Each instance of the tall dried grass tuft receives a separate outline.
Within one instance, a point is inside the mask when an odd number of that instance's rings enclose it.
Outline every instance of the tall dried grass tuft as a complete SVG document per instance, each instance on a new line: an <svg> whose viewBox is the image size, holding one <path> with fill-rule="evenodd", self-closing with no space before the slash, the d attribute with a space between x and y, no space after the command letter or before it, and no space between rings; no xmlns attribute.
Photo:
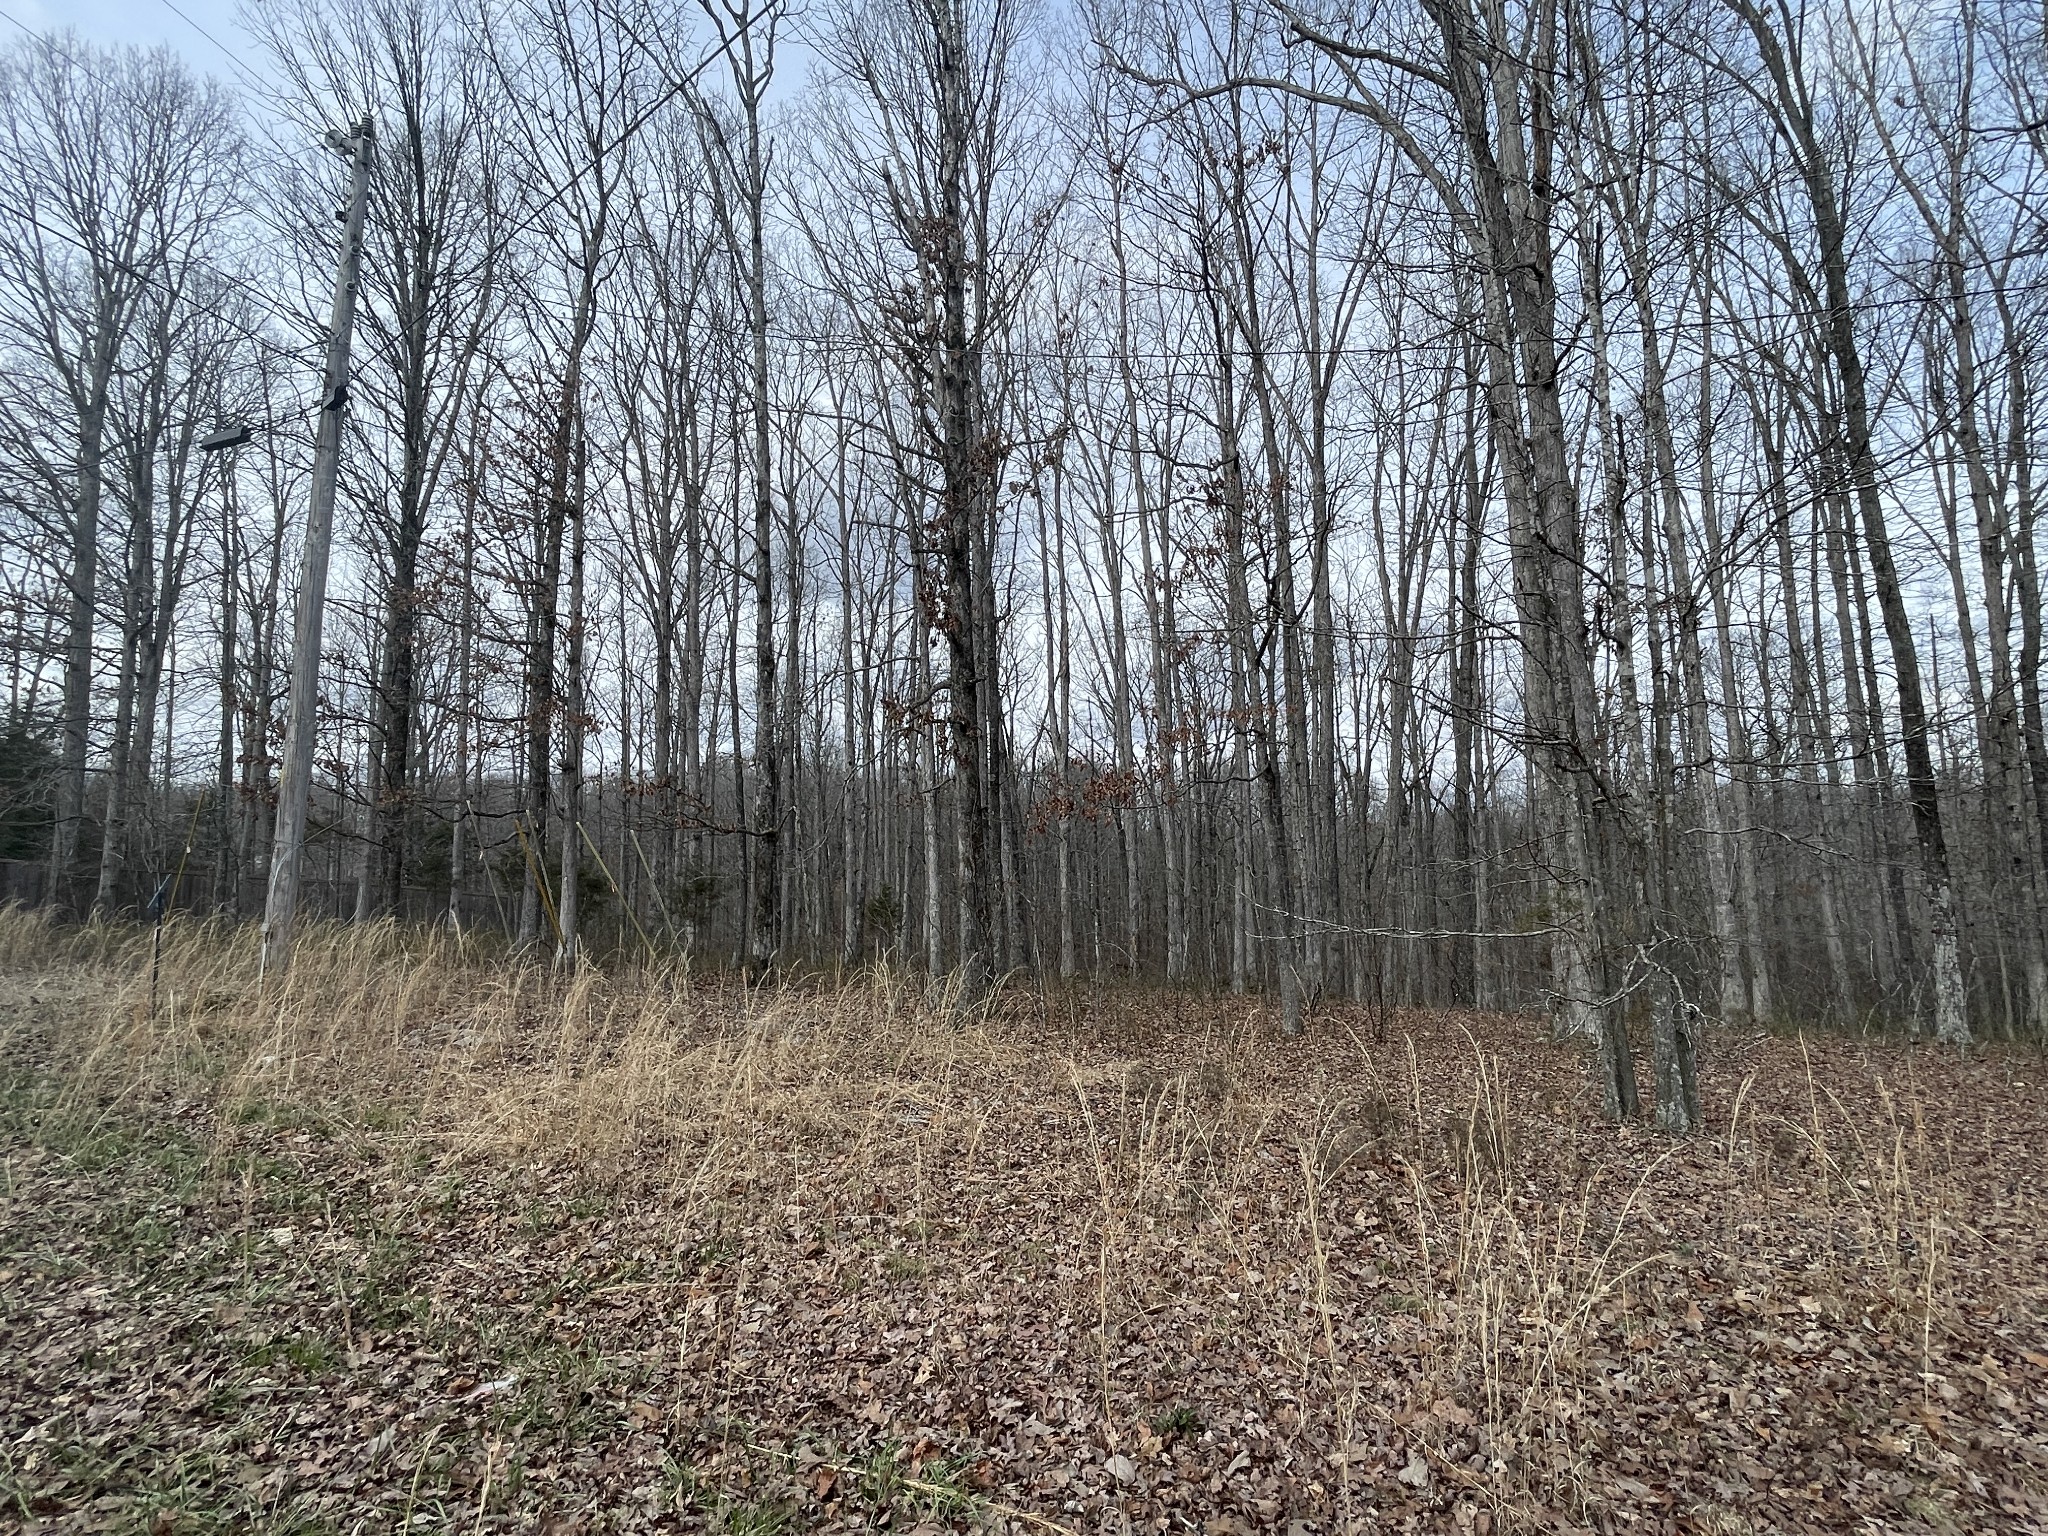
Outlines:
<svg viewBox="0 0 2048 1536"><path fill-rule="evenodd" d="M1491 1456L1514 1458L1528 1490L1553 1507L1570 1491L1571 1478L1538 1475L1554 1465L1545 1443L1568 1438L1557 1431L1582 1408L1597 1322L1625 1297L1630 1281L1666 1259L1641 1216L1668 1154L1650 1160L1626 1189L1585 1182L1560 1196L1558 1180L1542 1178L1552 1197L1533 1200L1536 1150L1523 1146L1502 1063L1474 1045L1464 1103L1444 1117L1439 1170L1410 1163L1412 1220L1423 1300L1437 1325L1430 1334L1431 1375L1448 1399L1472 1411ZM1512 1521L1516 1510L1502 1503L1496 1514Z"/></svg>
<svg viewBox="0 0 2048 1536"><path fill-rule="evenodd" d="M455 1135L461 1149L547 1162L572 1162L589 1178L666 1168L690 1199L705 1198L717 1184L758 1175L771 1153L829 1144L836 1155L872 1153L880 1138L960 1117L974 1077L991 1064L1020 1055L980 1024L962 1022L948 997L928 998L891 972L876 971L856 985L824 990L687 987L659 974L626 983L589 971L568 982L543 1006L498 1031L473 1060L478 1072L471 1115Z"/></svg>
<svg viewBox="0 0 2048 1536"><path fill-rule="evenodd" d="M360 1109L410 1118L452 1156L504 1156L572 1169L578 1179L602 1181L675 1161L685 1189L746 1177L762 1151L826 1137L873 1150L890 1132L952 1122L990 1068L1050 1070L994 1032L985 1009L965 1010L946 989L880 966L834 989L701 982L677 967L565 975L469 938L390 923L309 926L285 976L258 983L255 930L179 918L166 923L152 987L152 937L145 929L62 926L17 907L0 911L0 963L11 962L63 995L64 1025L47 1042L67 1101L108 1101L151 1087L236 1104L299 1096L337 1115ZM23 1031L37 1022L15 1013L2 1028Z"/></svg>

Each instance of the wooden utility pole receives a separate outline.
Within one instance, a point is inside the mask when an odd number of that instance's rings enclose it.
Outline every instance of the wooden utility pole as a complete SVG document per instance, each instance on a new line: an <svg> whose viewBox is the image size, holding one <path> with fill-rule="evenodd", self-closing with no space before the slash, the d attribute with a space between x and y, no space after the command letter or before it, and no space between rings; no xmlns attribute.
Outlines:
<svg viewBox="0 0 2048 1536"><path fill-rule="evenodd" d="M309 508L297 602L289 694L290 705L261 947L260 975L287 969L300 880L315 741L320 648L342 430L349 378L350 354L373 144L372 121L366 114L351 137L330 131L328 145L351 159L351 187L332 307L327 361L320 402Z"/></svg>

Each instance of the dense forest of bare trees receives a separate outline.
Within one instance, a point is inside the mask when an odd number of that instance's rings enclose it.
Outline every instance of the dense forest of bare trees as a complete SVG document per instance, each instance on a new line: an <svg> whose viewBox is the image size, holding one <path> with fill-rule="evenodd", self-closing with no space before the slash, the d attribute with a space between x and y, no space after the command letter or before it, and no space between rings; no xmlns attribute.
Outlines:
<svg viewBox="0 0 2048 1536"><path fill-rule="evenodd" d="M1077 12L1011 0L702 0L681 10L640 0L258 0L243 100L169 56L28 35L0 63L0 573L6 580L0 842L12 895L108 915L163 903L254 918L271 868L314 435L324 419L342 434L300 911L489 929L568 963L589 947L772 970L894 955L979 990L1012 971L1267 991L1291 1031L1329 998L1540 1010L1592 1044L1609 1113L1636 1112L1628 1031L1653 1044L1659 1117L1686 1128L1694 1020L1901 1025L1941 1037L2048 1036L2048 809L2036 447L2048 446L2048 35L2038 6L1772 0L1373 0L1354 11L1158 0ZM319 373L352 163L323 137L367 118L371 147L349 388L324 398Z"/></svg>

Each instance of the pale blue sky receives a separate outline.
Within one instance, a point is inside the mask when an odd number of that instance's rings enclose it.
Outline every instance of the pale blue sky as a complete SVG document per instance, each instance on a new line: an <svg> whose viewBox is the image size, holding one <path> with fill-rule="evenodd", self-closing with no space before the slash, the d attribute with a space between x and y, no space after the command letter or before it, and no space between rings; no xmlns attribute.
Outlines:
<svg viewBox="0 0 2048 1536"><path fill-rule="evenodd" d="M131 42L150 47L163 42L178 51L200 72L233 81L241 77L223 47L244 65L260 69L260 57L236 21L237 0L95 0L0 0L0 16L39 32L54 33L68 27L95 43ZM0 31L20 31L0 19Z"/></svg>

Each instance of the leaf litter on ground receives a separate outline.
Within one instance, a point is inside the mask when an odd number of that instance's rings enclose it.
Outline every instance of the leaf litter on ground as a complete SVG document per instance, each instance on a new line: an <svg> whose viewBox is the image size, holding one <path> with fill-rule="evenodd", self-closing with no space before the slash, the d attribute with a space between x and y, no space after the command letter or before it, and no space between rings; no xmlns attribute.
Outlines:
<svg viewBox="0 0 2048 1536"><path fill-rule="evenodd" d="M0 1521L35 1531L681 1530L1965 1532L2048 1529L2048 1338L2037 1052L1706 1030L1700 1072L1711 1133L1679 1142L1598 1122L1578 1055L1526 1018L1323 1008L1308 1039L1285 1041L1253 1002L1122 990L1011 993L974 1019L901 974L766 991L675 973L559 978L390 931L321 939L268 1000L235 980L244 941L190 929L166 944L167 1005L148 1016L129 949L5 935L6 1171L0 1194Z"/></svg>

